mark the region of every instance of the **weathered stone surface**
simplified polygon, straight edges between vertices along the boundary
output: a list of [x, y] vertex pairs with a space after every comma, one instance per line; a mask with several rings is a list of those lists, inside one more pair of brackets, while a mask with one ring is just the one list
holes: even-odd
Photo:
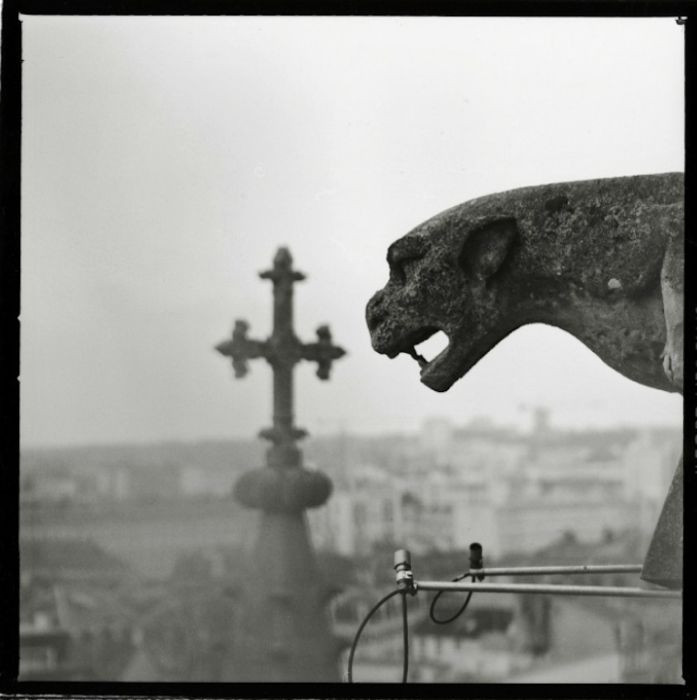
[[[391, 245], [387, 257], [390, 269], [388, 284], [368, 301], [366, 317], [374, 350], [392, 357], [402, 352], [412, 355], [421, 365], [421, 381], [435, 391], [446, 391], [509, 333], [528, 323], [541, 322], [560, 327], [577, 337], [606, 363], [625, 376], [650, 387], [675, 392], [682, 392], [683, 318], [683, 175], [671, 173], [554, 184], [524, 188], [471, 200], [436, 215]], [[440, 330], [449, 337], [448, 347], [429, 363], [417, 354], [413, 347]]]
[[682, 582], [683, 518], [683, 461], [681, 457], [672, 482], [647, 553], [642, 572], [643, 579], [668, 588], [680, 588]]

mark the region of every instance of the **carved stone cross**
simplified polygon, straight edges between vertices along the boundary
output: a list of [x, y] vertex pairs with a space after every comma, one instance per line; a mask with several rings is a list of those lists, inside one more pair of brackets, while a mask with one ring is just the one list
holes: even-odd
[[[271, 441], [274, 445], [267, 454], [268, 467], [301, 467], [301, 456], [295, 442], [307, 435], [306, 431], [295, 426], [293, 403], [293, 369], [302, 360], [317, 362], [317, 376], [324, 381], [328, 379], [333, 362], [344, 355], [346, 351], [332, 343], [331, 333], [327, 324], [317, 328], [317, 342], [302, 343], [295, 334], [293, 326], [293, 284], [304, 279], [305, 275], [294, 269], [291, 254], [287, 248], [281, 246], [274, 257], [272, 269], [260, 273], [260, 278], [272, 280], [273, 286], [273, 331], [268, 339], [261, 341], [248, 338], [249, 324], [243, 320], [236, 320], [231, 338], [216, 345], [216, 351], [231, 359], [236, 378], [244, 377], [248, 371], [248, 360], [263, 358], [271, 365], [273, 372], [273, 426], [261, 431], [260, 436]], [[256, 507], [263, 507], [257, 494], [263, 490], [258, 480], [270, 476], [254, 477], [250, 476], [239, 483], [236, 492], [242, 501], [249, 504], [250, 498]], [[266, 496], [263, 500], [268, 501], [272, 496], [274, 489], [265, 484]], [[314, 471], [311, 477], [307, 474], [306, 482], [315, 479]], [[244, 495], [252, 491], [256, 494], [248, 497]]]
[[318, 342], [302, 344], [293, 331], [293, 283], [305, 279], [305, 275], [292, 269], [292, 258], [289, 249], [282, 247], [275, 253], [273, 269], [260, 273], [260, 278], [272, 280], [274, 308], [272, 335], [266, 341], [258, 341], [247, 338], [249, 323], [237, 319], [232, 334], [232, 338], [217, 345], [216, 349], [222, 354], [231, 358], [236, 378], [244, 377], [248, 371], [248, 359], [264, 358], [272, 366], [274, 379], [273, 390], [274, 403], [273, 428], [262, 431], [262, 435], [275, 443], [295, 440], [305, 436], [305, 431], [294, 428], [293, 399], [293, 368], [301, 360], [313, 361], [318, 363], [317, 376], [323, 380], [328, 380], [332, 362], [346, 354], [342, 348], [332, 344], [331, 333], [327, 325], [320, 326], [317, 330]]

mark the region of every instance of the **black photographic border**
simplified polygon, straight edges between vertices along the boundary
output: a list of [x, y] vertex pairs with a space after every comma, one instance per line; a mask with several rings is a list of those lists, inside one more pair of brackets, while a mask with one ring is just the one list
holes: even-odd
[[686, 685], [595, 684], [362, 684], [122, 683], [18, 681], [19, 522], [19, 374], [21, 111], [21, 15], [297, 15], [368, 16], [671, 17], [684, 26], [686, 90], [685, 97], [686, 266], [684, 431], [683, 435], [685, 504], [684, 529], [685, 553], [697, 551], [695, 532], [696, 467], [697, 379], [695, 364], [697, 307], [690, 270], [695, 268], [697, 253], [694, 146], [690, 128], [694, 121], [695, 41], [697, 16], [693, 0], [680, 2], [604, 0], [571, 1], [485, 0], [435, 0], [429, 3], [416, 0], [295, 0], [287, 3], [280, 0], [4, 0], [2, 11], [2, 59], [0, 79], [0, 174], [1, 178], [0, 235], [0, 315], [2, 322], [0, 349], [0, 396], [3, 400], [0, 437], [0, 692], [23, 697], [70, 696], [81, 697], [334, 698], [357, 697], [386, 698], [567, 698], [578, 700], [593, 698], [695, 698], [697, 655], [695, 632], [697, 617], [695, 586], [697, 582], [692, 557], [685, 555], [683, 615], [683, 669]]

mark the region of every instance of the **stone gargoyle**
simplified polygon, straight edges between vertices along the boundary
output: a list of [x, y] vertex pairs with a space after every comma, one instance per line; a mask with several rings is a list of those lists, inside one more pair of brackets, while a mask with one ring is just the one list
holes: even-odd
[[[436, 215], [393, 243], [388, 249], [389, 281], [367, 304], [366, 317], [374, 350], [393, 358], [402, 352], [413, 356], [421, 367], [421, 381], [433, 390], [445, 392], [500, 341], [522, 325], [541, 322], [559, 327], [575, 336], [614, 369], [630, 379], [653, 388], [682, 393], [683, 374], [684, 180], [681, 172], [562, 183], [523, 188], [470, 200]], [[643, 580], [679, 589], [682, 581], [682, 463], [681, 459], [644, 563]], [[414, 348], [439, 330], [448, 336], [448, 346], [429, 362], [419, 355]]]

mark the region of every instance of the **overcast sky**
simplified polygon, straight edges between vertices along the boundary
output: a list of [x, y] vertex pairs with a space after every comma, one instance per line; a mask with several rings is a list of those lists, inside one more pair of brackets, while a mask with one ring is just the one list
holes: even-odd
[[387, 279], [385, 252], [389, 243], [438, 211], [476, 196], [517, 187], [566, 180], [683, 170], [683, 29], [672, 19], [187, 18], [23, 17], [23, 89], [21, 433], [24, 445], [252, 436], [271, 421], [271, 374], [258, 360], [246, 379], [234, 381], [229, 363], [212, 349], [230, 333], [234, 318], [247, 318], [254, 336], [265, 337], [271, 330], [271, 285], [258, 278], [279, 245], [288, 245], [307, 280], [296, 287], [296, 326], [301, 340], [313, 341], [316, 326], [326, 321], [349, 355], [335, 365], [331, 382], [319, 382], [311, 365], [297, 368], [297, 423], [313, 432], [412, 429], [429, 416], [444, 416], [459, 424], [481, 414], [503, 423], [528, 425], [532, 405], [547, 405], [560, 425], [680, 424], [681, 397], [638, 386], [611, 370], [575, 339], [557, 329], [536, 325], [516, 331], [444, 395], [421, 386], [417, 364], [405, 355], [391, 361], [372, 352], [364, 320], [365, 302]]

